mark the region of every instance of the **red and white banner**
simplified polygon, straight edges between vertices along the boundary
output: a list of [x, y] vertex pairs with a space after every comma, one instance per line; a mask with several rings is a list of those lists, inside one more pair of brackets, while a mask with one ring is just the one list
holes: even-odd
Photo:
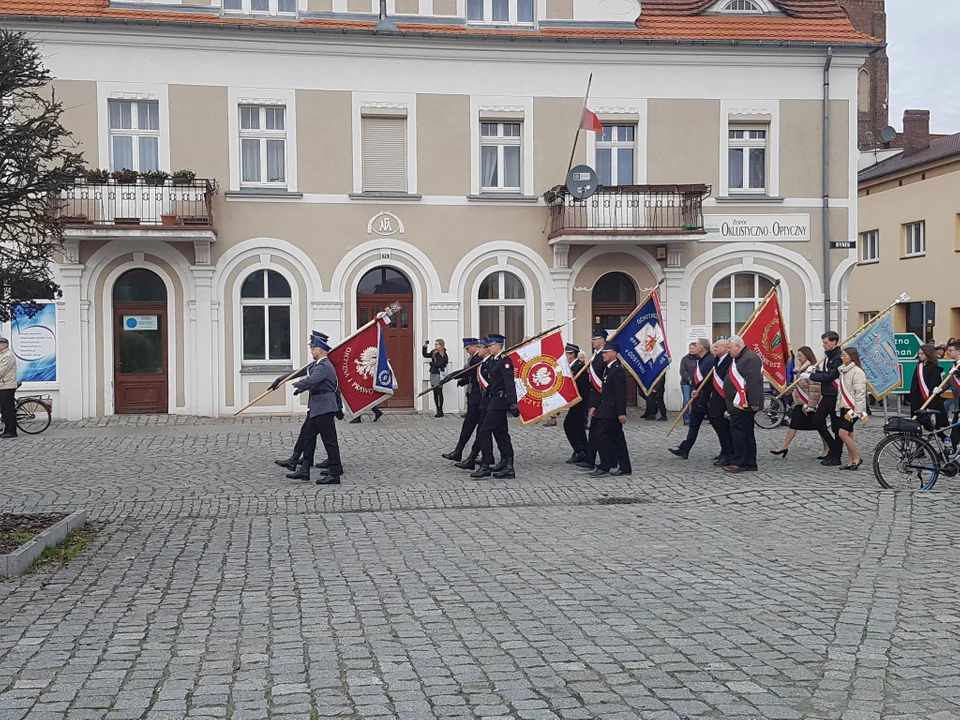
[[381, 351], [386, 355], [386, 345], [383, 339], [383, 330], [389, 321], [387, 317], [380, 317], [366, 325], [331, 350], [328, 355], [336, 371], [346, 415], [353, 417], [389, 399], [395, 386], [395, 379], [386, 357], [380, 358]]
[[565, 344], [558, 330], [508, 354], [513, 363], [521, 422], [525, 425], [537, 422], [581, 401], [565, 352]]
[[781, 392], [787, 385], [787, 364], [790, 359], [790, 351], [786, 336], [786, 332], [777, 293], [775, 291], [758, 310], [752, 321], [747, 328], [742, 328], [740, 333], [746, 346], [757, 354], [761, 359], [764, 371], [770, 381]]

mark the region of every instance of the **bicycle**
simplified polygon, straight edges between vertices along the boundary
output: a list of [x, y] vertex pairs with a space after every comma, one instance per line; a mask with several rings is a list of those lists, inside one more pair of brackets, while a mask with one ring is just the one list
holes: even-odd
[[[874, 451], [873, 466], [874, 474], [880, 486], [886, 489], [917, 489], [924, 491], [932, 489], [941, 475], [956, 477], [960, 472], [960, 455], [955, 454], [951, 457], [947, 452], [940, 435], [954, 427], [960, 426], [960, 422], [938, 430], [926, 431], [920, 422], [911, 418], [894, 417], [888, 420], [884, 427], [885, 438], [879, 442]], [[931, 417], [941, 411], [937, 410], [918, 411], [917, 416]]]
[[49, 428], [52, 420], [52, 404], [49, 398], [45, 396], [24, 396], [17, 399], [15, 403], [17, 428], [28, 435], [37, 435]]
[[760, 411], [756, 413], [754, 419], [756, 426], [762, 429], [774, 429], [781, 426], [788, 412], [788, 407], [784, 398], [778, 396], [779, 394], [775, 389], [768, 387], [764, 393], [764, 404]]

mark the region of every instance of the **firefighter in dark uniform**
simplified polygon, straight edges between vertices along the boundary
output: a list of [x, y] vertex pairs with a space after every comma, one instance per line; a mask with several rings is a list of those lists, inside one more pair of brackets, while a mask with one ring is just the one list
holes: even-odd
[[[586, 421], [591, 385], [588, 372], [583, 372], [576, 380], [577, 388], [581, 398], [580, 402], [568, 409], [563, 425], [564, 432], [572, 449], [572, 455], [566, 462], [570, 464], [581, 462], [586, 458], [587, 446]], [[575, 344], [567, 343], [565, 349], [567, 360], [570, 366], [571, 374], [575, 377], [584, 369], [585, 363], [579, 359], [580, 348]]]
[[588, 475], [594, 477], [632, 475], [632, 468], [623, 429], [627, 420], [626, 411], [626, 373], [618, 358], [619, 348], [616, 343], [608, 342], [603, 347], [602, 357], [605, 364], [600, 401], [598, 405], [590, 410], [595, 420], [599, 421], [598, 434], [598, 449], [600, 457], [600, 465]]
[[[441, 454], [443, 458], [451, 461], [458, 462], [462, 461], [462, 453], [478, 425], [480, 416], [480, 393], [479, 380], [476, 372], [468, 372], [457, 380], [458, 387], [466, 387], [467, 409], [464, 417], [460, 436], [454, 452]], [[470, 356], [463, 370], [478, 366], [483, 359], [480, 353], [480, 340], [476, 338], [462, 338], [464, 349]]]
[[590, 416], [587, 448], [585, 458], [574, 465], [579, 468], [585, 470], [594, 470], [597, 464], [598, 450], [597, 443], [600, 424], [588, 410], [596, 408], [599, 404], [602, 390], [602, 379], [605, 367], [602, 355], [602, 349], [606, 342], [607, 334], [605, 330], [597, 328], [591, 336], [591, 343], [594, 353], [585, 373], [584, 373], [591, 385], [589, 395], [583, 397], [587, 404], [586, 410]]
[[454, 467], [472, 471], [476, 469], [476, 463], [481, 451], [479, 427], [482, 425], [485, 414], [489, 404], [489, 399], [484, 392], [489, 383], [490, 363], [493, 359], [489, 352], [489, 338], [485, 336], [479, 340], [479, 351], [477, 355], [480, 359], [476, 366], [476, 373], [470, 373], [471, 380], [476, 382], [477, 408], [477, 430], [473, 445], [469, 454], [465, 460], [454, 463]]
[[[501, 335], [490, 334], [490, 352], [494, 359], [490, 363], [490, 381], [485, 393], [489, 399], [489, 404], [478, 434], [482, 454], [480, 467], [470, 475], [472, 479], [480, 479], [492, 476], [497, 479], [511, 479], [515, 478], [513, 449], [508, 429], [507, 412], [518, 418], [519, 412], [513, 364], [511, 359], [503, 353], [505, 338]], [[493, 467], [493, 441], [495, 437], [501, 453], [500, 465]]]

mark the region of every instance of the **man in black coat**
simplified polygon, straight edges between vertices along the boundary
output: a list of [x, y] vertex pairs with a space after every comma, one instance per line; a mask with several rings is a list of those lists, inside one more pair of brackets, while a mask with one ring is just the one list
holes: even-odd
[[[467, 372], [457, 380], [458, 387], [466, 387], [467, 409], [462, 425], [461, 433], [454, 452], [441, 454], [443, 458], [455, 462], [461, 462], [463, 451], [478, 425], [480, 417], [480, 392], [479, 379], [476, 372]], [[468, 370], [479, 365], [482, 360], [480, 353], [480, 340], [476, 338], [463, 338], [463, 349], [469, 354], [469, 358], [463, 369]]]
[[590, 420], [585, 458], [574, 465], [578, 468], [591, 471], [595, 469], [598, 455], [598, 432], [600, 424], [589, 411], [596, 408], [599, 404], [602, 390], [602, 379], [605, 367], [602, 355], [602, 349], [606, 342], [607, 334], [605, 330], [598, 328], [593, 333], [591, 337], [591, 344], [594, 354], [587, 368], [585, 375], [591, 386], [589, 396], [583, 396], [587, 406], [587, 410]]
[[594, 477], [632, 475], [632, 468], [623, 429], [627, 420], [626, 411], [626, 373], [618, 358], [619, 348], [616, 343], [607, 342], [604, 346], [602, 356], [606, 365], [603, 376], [601, 397], [597, 407], [590, 409], [590, 413], [600, 425], [599, 429], [598, 448], [600, 456], [600, 465], [588, 475]]
[[729, 338], [728, 343], [729, 352], [734, 359], [724, 382], [724, 391], [730, 423], [733, 456], [728, 465], [723, 466], [723, 470], [730, 473], [758, 471], [754, 416], [761, 409], [763, 401], [763, 368], [761, 359], [752, 351], [746, 348], [742, 338], [735, 335]]
[[[821, 338], [826, 357], [816, 369], [810, 368], [802, 374], [801, 378], [819, 382], [821, 387], [821, 398], [811, 421], [825, 443], [830, 449], [826, 458], [820, 464], [827, 466], [840, 466], [843, 444], [839, 436], [839, 415], [835, 412], [838, 399], [838, 389], [835, 383], [839, 378], [839, 369], [842, 365], [840, 341], [839, 335], [833, 331], [827, 331]], [[830, 422], [830, 431], [827, 428], [828, 417]]]
[[[571, 464], [583, 461], [586, 457], [587, 446], [586, 421], [588, 407], [587, 403], [591, 390], [591, 386], [588, 372], [584, 372], [576, 379], [576, 385], [582, 401], [568, 409], [563, 425], [564, 432], [573, 451], [571, 456], [566, 462]], [[576, 344], [567, 343], [565, 348], [566, 356], [572, 374], [575, 378], [586, 365], [579, 358], [580, 349]]]
[[486, 395], [486, 389], [489, 384], [490, 374], [490, 366], [493, 359], [489, 351], [489, 336], [483, 336], [479, 341], [479, 349], [478, 353], [479, 361], [476, 365], [476, 373], [470, 373], [477, 385], [477, 400], [478, 405], [477, 430], [469, 455], [465, 460], [454, 463], [454, 467], [472, 471], [476, 469], [476, 462], [481, 452], [481, 446], [479, 429], [483, 422], [489, 403], [489, 399]]
[[[489, 400], [488, 408], [481, 423], [478, 435], [482, 454], [480, 467], [470, 475], [472, 479], [480, 479], [492, 476], [497, 479], [515, 479], [513, 448], [508, 429], [507, 416], [508, 412], [515, 417], [519, 417], [518, 401], [512, 360], [502, 352], [506, 339], [501, 335], [490, 334], [489, 338], [491, 354], [494, 358], [490, 365], [490, 381], [485, 393]], [[493, 441], [495, 437], [501, 453], [501, 463], [493, 469]]]
[[690, 346], [691, 354], [696, 360], [694, 367], [690, 373], [691, 392], [692, 402], [689, 413], [690, 420], [687, 438], [676, 448], [669, 451], [676, 456], [687, 460], [690, 451], [696, 442], [703, 422], [708, 417], [708, 406], [711, 385], [709, 383], [698, 391], [709, 373], [714, 369], [715, 358], [710, 352], [710, 342], [705, 339], [699, 339]]
[[727, 409], [724, 388], [724, 383], [734, 360], [728, 351], [728, 344], [726, 340], [718, 340], [712, 347], [712, 352], [716, 360], [710, 384], [710, 391], [707, 403], [707, 411], [710, 422], [717, 434], [720, 446], [720, 453], [714, 460], [714, 466], [721, 467], [729, 465], [733, 454], [730, 423], [726, 415]]

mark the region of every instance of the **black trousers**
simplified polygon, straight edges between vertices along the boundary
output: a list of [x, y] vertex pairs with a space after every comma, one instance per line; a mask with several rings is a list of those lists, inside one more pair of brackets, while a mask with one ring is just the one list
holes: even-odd
[[659, 413], [662, 418], [667, 416], [664, 398], [665, 390], [662, 383], [658, 383], [658, 385], [646, 399], [647, 405], [642, 417], [655, 417]]
[[0, 390], [0, 418], [3, 424], [3, 433], [9, 435], [17, 435], [16, 413], [15, 402], [15, 389], [10, 389], [6, 390]]
[[[843, 446], [838, 434], [837, 419], [835, 411], [837, 403], [837, 395], [822, 395], [811, 422], [813, 426], [830, 449], [827, 456], [838, 459], [842, 456]], [[830, 423], [830, 430], [827, 429], [828, 418]]]
[[696, 411], [691, 411], [687, 437], [679, 444], [679, 449], [685, 452], [689, 452], [696, 443], [703, 422], [707, 419], [705, 413]]
[[598, 456], [598, 446], [600, 421], [595, 417], [589, 419], [589, 426], [587, 434], [586, 455], [584, 462], [592, 465], [596, 465]]
[[335, 423], [335, 413], [328, 413], [310, 418], [305, 437], [302, 463], [308, 468], [312, 467], [314, 463], [318, 435], [320, 438], [327, 454], [329, 469], [335, 474], [342, 474], [343, 471]]
[[742, 467], [757, 467], [757, 450], [754, 418], [756, 413], [752, 411], [733, 409], [729, 422], [732, 442], [732, 455], [729, 460], [731, 465]]
[[493, 441], [495, 437], [501, 456], [501, 460], [513, 459], [514, 455], [511, 439], [509, 433], [507, 421], [507, 410], [489, 408], [486, 412], [481, 422], [478, 436], [481, 452], [481, 464], [488, 466], [494, 464]]
[[298, 459], [302, 456], [306, 439], [307, 429], [311, 420], [308, 412], [307, 415], [301, 427], [293, 452], [293, 457]]
[[586, 429], [586, 413], [587, 409], [585, 403], [581, 402], [568, 410], [563, 423], [564, 432], [573, 452], [586, 454], [588, 445]]
[[443, 388], [439, 388], [433, 391], [433, 396], [435, 405], [438, 413], [443, 413]]
[[626, 473], [632, 472], [632, 468], [622, 425], [618, 418], [608, 419], [604, 418], [599, 420], [600, 425], [599, 432], [598, 446], [600, 459], [599, 469], [608, 471], [615, 467]]
[[733, 454], [732, 440], [729, 420], [722, 415], [708, 418], [718, 437], [720, 448], [720, 454], [722, 459], [729, 459]]
[[468, 403], [467, 410], [463, 420], [461, 432], [456, 446], [455, 453], [462, 453], [474, 432], [479, 424], [481, 416], [481, 411], [478, 404], [472, 406]]

